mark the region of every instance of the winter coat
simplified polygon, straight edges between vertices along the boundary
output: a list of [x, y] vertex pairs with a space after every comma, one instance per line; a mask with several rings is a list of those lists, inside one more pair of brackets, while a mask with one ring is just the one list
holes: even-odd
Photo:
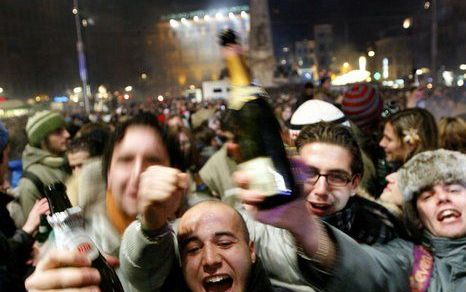
[[32, 247], [35, 239], [29, 234], [20, 229], [16, 229], [13, 221], [10, 216], [6, 206], [13, 198], [6, 194], [0, 192], [0, 291], [25, 291], [24, 284], [24, 278], [28, 269], [26, 262], [31, 257]]
[[[47, 151], [27, 145], [22, 155], [23, 167], [23, 172], [28, 171], [34, 174], [43, 182], [44, 186], [51, 183], [59, 181], [60, 182], [65, 182], [68, 175], [66, 169], [67, 163], [65, 158], [53, 155]], [[19, 198], [20, 203], [22, 207], [23, 214], [27, 217], [35, 202], [42, 197], [41, 193], [30, 179], [22, 178], [19, 183], [15, 191]]]
[[[392, 292], [399, 291], [410, 291], [410, 284], [409, 279], [412, 272], [414, 260], [413, 252], [414, 244], [406, 240], [396, 239], [384, 245], [370, 246], [357, 244], [354, 240], [332, 227], [328, 227], [329, 235], [335, 239], [337, 250], [337, 261], [331, 274], [324, 273], [310, 262], [303, 257], [299, 256], [300, 269], [307, 280], [318, 288], [327, 291], [388, 291]], [[451, 239], [435, 237], [428, 233], [424, 233], [423, 245], [431, 250], [434, 259], [432, 276], [427, 290], [431, 292], [444, 291], [466, 291], [466, 237], [458, 239]]]

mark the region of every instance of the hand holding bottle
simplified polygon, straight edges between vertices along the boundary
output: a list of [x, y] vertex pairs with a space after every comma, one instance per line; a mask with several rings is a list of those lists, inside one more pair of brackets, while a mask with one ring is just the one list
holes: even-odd
[[27, 233], [32, 234], [36, 231], [39, 225], [40, 221], [40, 215], [45, 214], [49, 214], [49, 206], [46, 198], [42, 198], [42, 199], [36, 201], [28, 216], [27, 220], [22, 229]]
[[48, 291], [54, 289], [54, 291], [63, 291], [74, 288], [80, 288], [80, 291], [100, 291], [99, 287], [100, 281], [100, 275], [98, 270], [91, 267], [91, 262], [86, 255], [76, 252], [61, 250], [51, 250], [47, 255], [38, 262], [36, 269], [32, 275], [26, 279], [25, 284], [26, 288], [30, 291]]

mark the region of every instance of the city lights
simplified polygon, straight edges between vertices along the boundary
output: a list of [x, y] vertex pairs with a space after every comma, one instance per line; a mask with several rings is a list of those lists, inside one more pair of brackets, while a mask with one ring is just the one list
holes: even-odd
[[424, 4], [424, 9], [428, 10], [429, 9], [431, 5], [430, 1], [426, 1]]
[[360, 56], [358, 62], [359, 60], [359, 70], [365, 71], [366, 69], [367, 64], [367, 60], [366, 57], [362, 56]]
[[389, 76], [389, 62], [388, 58], [383, 58], [382, 65], [382, 71], [383, 69], [382, 75], [384, 79], [387, 79]]
[[127, 94], [125, 94], [124, 97], [125, 100], [128, 100], [129, 99], [129, 95]]
[[186, 26], [189, 26], [190, 23], [189, 22], [186, 18], [182, 18], [181, 21], [182, 24]]
[[77, 94], [82, 92], [82, 87], [75, 87], [73, 90], [74, 93]]
[[409, 29], [411, 27], [412, 23], [411, 18], [406, 18], [403, 22], [403, 28], [405, 29]]
[[126, 92], [131, 92], [133, 89], [133, 87], [131, 86], [126, 86], [125, 89]]
[[1, 86], [0, 89], [0, 94], [3, 93], [4, 90]]
[[463, 79], [459, 79], [457, 82], [457, 86], [461, 87], [462, 86], [464, 85], [464, 80]]
[[78, 11], [75, 7], [72, 11], [72, 12], [75, 16], [78, 12]]
[[466, 64], [461, 64], [459, 67], [460, 70], [466, 70]]
[[204, 17], [204, 21], [208, 22], [209, 20], [210, 22], [211, 18], [209, 14], [206, 14]]
[[146, 73], [142, 73], [141, 75], [141, 79], [145, 80], [146, 78], [147, 80], [147, 74]]
[[241, 11], [240, 15], [242, 16], [240, 17], [247, 18], [248, 17], [248, 13], [244, 11]]
[[234, 14], [235, 13], [231, 12], [228, 14], [230, 19], [233, 20], [235, 20], [236, 19]]
[[174, 28], [178, 27], [179, 26], [179, 22], [173, 19], [172, 18], [169, 22], [170, 26]]
[[373, 57], [375, 56], [375, 51], [371, 50], [369, 51], [368, 52], [368, 56], [372, 58]]
[[197, 15], [193, 17], [193, 21], [195, 22], [199, 22], [200, 21], [199, 16], [198, 17]]
[[164, 98], [162, 95], [159, 95], [157, 98], [159, 102], [163, 102]]
[[221, 21], [222, 21], [224, 17], [222, 13], [221, 12], [217, 12], [215, 15], [216, 20]]

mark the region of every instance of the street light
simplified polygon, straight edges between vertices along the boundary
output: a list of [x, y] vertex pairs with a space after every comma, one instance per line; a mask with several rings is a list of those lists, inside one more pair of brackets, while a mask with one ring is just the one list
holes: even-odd
[[78, 62], [80, 77], [82, 84], [84, 105], [86, 113], [89, 114], [90, 112], [90, 107], [89, 100], [86, 89], [88, 88], [87, 83], [88, 76], [87, 75], [86, 60], [85, 56], [83, 38], [82, 40], [81, 20], [79, 14], [78, 4], [78, 0], [73, 0], [73, 5], [74, 7], [72, 11], [75, 17], [75, 23], [77, 34], [77, 40], [76, 47], [77, 45]]
[[375, 56], [375, 51], [374, 50], [370, 50], [369, 52], [368, 50], [368, 56], [372, 58], [373, 57]]
[[412, 23], [412, 21], [410, 17], [406, 18], [403, 22], [403, 28], [405, 29], [409, 29], [411, 27]]
[[0, 89], [0, 94], [3, 93], [4, 90], [1, 86]]

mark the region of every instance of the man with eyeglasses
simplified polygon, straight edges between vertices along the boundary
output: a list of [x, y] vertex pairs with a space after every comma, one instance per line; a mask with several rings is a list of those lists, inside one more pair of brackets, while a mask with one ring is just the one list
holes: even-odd
[[[358, 242], [368, 244], [385, 243], [397, 237], [404, 237], [405, 233], [400, 222], [388, 211], [383, 207], [373, 202], [356, 195], [356, 190], [361, 180], [364, 170], [360, 149], [349, 127], [334, 123], [318, 122], [302, 129], [295, 142], [299, 155], [299, 168], [307, 169], [306, 180], [299, 182], [304, 192], [304, 199], [299, 198], [289, 205], [298, 205], [297, 210], [301, 209], [301, 204], [305, 204], [307, 209], [322, 220], [343, 232]], [[249, 212], [243, 215], [255, 245], [256, 252], [263, 262], [267, 273], [273, 285], [293, 291], [313, 291], [321, 285], [311, 285], [303, 274], [296, 255], [301, 251], [295, 240], [297, 235], [285, 229], [261, 223], [260, 213], [266, 213], [270, 216], [268, 222], [274, 222], [274, 218], [280, 221], [284, 210], [290, 211], [287, 205], [275, 207], [270, 213], [250, 208], [255, 200], [262, 201], [263, 197], [255, 191], [243, 190], [238, 193]], [[250, 179], [245, 172], [235, 172], [235, 181], [239, 187], [247, 189]], [[309, 218], [304, 217], [296, 225], [306, 225]]]
[[359, 147], [348, 128], [340, 125], [322, 122], [305, 127], [297, 137], [296, 144], [300, 157], [308, 167], [307, 180], [303, 185], [307, 196], [305, 201], [309, 210], [324, 221], [336, 227], [359, 242], [370, 244], [387, 242], [394, 238], [404, 234], [400, 222], [384, 208], [377, 204], [356, 195], [356, 190], [363, 174], [363, 164]]

